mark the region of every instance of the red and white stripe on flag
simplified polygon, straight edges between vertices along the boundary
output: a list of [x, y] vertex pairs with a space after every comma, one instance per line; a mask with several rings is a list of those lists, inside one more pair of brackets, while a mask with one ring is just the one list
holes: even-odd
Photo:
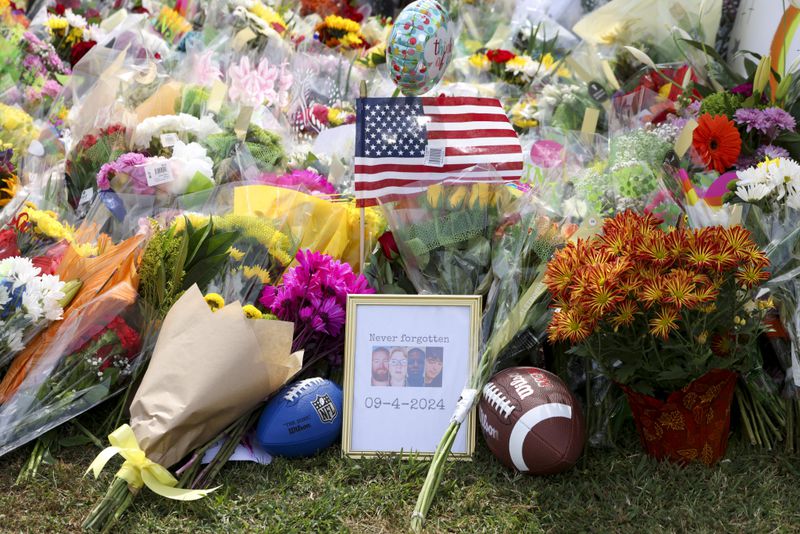
[[375, 206], [379, 198], [389, 201], [426, 190], [428, 186], [450, 178], [519, 180], [523, 169], [523, 158], [519, 139], [499, 101], [492, 98], [450, 97], [402, 97], [398, 98], [362, 98], [357, 100], [357, 121], [355, 171], [355, 191], [358, 206]]

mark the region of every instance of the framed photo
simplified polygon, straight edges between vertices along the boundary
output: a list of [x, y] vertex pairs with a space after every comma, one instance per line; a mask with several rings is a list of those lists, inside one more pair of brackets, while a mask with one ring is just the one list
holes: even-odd
[[[343, 454], [352, 457], [370, 457], [382, 453], [399, 453], [406, 455], [432, 456], [446, 429], [461, 393], [477, 364], [479, 345], [481, 296], [381, 295], [349, 295], [347, 309], [344, 390], [344, 413], [342, 447]], [[454, 457], [470, 458], [475, 448], [475, 421], [474, 410], [461, 427], [452, 448]]]

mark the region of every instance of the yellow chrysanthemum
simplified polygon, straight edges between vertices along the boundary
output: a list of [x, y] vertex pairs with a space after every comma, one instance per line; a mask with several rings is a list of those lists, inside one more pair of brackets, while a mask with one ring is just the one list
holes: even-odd
[[491, 64], [486, 54], [480, 53], [476, 53], [469, 57], [469, 62], [471, 66], [479, 70], [485, 71], [489, 69]]
[[68, 225], [61, 223], [54, 212], [50, 211], [38, 210], [30, 203], [26, 203], [25, 207], [22, 211], [26, 216], [32, 227], [34, 232], [42, 234], [49, 238], [60, 241], [64, 240], [71, 244], [81, 256], [92, 256], [97, 254], [97, 247], [88, 243], [77, 243], [74, 233], [74, 229]]
[[50, 31], [56, 31], [65, 30], [69, 25], [67, 19], [59, 16], [52, 16], [47, 20], [45, 24]]
[[21, 109], [16, 107], [10, 106], [0, 103], [0, 129], [4, 129], [15, 130], [23, 128], [33, 127], [33, 118]]
[[225, 302], [223, 297], [216, 293], [210, 293], [204, 296], [205, 301], [211, 310], [213, 312], [217, 311], [225, 306]]
[[355, 21], [334, 15], [330, 15], [324, 18], [324, 22], [327, 28], [335, 30], [339, 30], [348, 33], [353, 33], [358, 34], [362, 27]]
[[242, 310], [245, 316], [249, 319], [263, 319], [263, 313], [254, 306], [249, 304], [242, 307]]
[[[287, 24], [281, 15], [271, 8], [260, 2], [255, 2], [249, 9], [249, 11], [261, 19], [277, 31], [281, 33], [286, 30]], [[274, 25], [280, 26], [283, 29], [279, 30]]]
[[246, 278], [257, 278], [262, 284], [266, 285], [271, 283], [271, 277], [268, 271], [262, 267], [257, 265], [247, 266], [247, 265], [242, 267], [242, 272]]
[[68, 44], [73, 45], [83, 41], [83, 28], [74, 27], [70, 29], [70, 30], [65, 39]]

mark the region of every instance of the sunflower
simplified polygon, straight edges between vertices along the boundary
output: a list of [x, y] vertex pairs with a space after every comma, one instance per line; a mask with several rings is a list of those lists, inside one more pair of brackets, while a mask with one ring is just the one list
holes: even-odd
[[700, 116], [697, 127], [693, 133], [693, 146], [700, 156], [707, 167], [721, 173], [732, 166], [737, 160], [740, 154], [742, 144], [740, 135], [733, 122], [724, 115], [711, 115], [707, 113]]
[[17, 175], [10, 173], [4, 176], [0, 173], [0, 207], [7, 205], [15, 196], [20, 184]]

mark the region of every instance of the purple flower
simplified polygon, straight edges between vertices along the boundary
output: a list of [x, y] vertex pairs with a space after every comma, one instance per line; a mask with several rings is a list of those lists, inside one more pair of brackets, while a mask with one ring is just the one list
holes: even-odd
[[739, 85], [738, 85], [731, 89], [731, 93], [740, 95], [746, 98], [752, 96], [753, 90], [753, 83], [744, 83]]
[[745, 169], [751, 167], [768, 158], [772, 159], [779, 158], [787, 158], [791, 156], [788, 151], [782, 147], [769, 144], [760, 146], [755, 152], [754, 154], [747, 156], [741, 156], [736, 165], [737, 169]]
[[737, 124], [746, 126], [746, 131], [749, 132], [754, 129], [762, 133], [766, 133], [766, 122], [763, 114], [760, 110], [752, 108], [742, 108], [735, 111], [734, 116], [735, 121]]
[[103, 164], [96, 177], [98, 189], [103, 190], [107, 190], [111, 188], [110, 181], [116, 174], [128, 174], [131, 179], [131, 183], [136, 194], [153, 194], [155, 190], [147, 185], [146, 174], [143, 166], [148, 162], [148, 158], [140, 153], [132, 152], [121, 155], [115, 162]]
[[796, 123], [794, 117], [784, 110], [777, 107], [771, 107], [763, 110], [751, 108], [743, 108], [736, 111], [734, 115], [735, 122], [740, 125], [746, 125], [746, 131], [749, 132], [755, 130], [773, 140], [780, 132], [794, 130]]
[[46, 72], [43, 64], [41, 58], [35, 55], [30, 54], [26, 55], [22, 63], [23, 67], [28, 70], [34, 70], [40, 73]]
[[297, 264], [284, 274], [282, 287], [265, 286], [258, 302], [279, 318], [294, 322], [297, 331], [306, 331], [338, 339], [344, 326], [347, 295], [358, 293], [374, 293], [364, 276], [353, 272], [351, 266], [322, 253], [307, 250], [298, 252], [296, 258]]
[[44, 84], [42, 90], [42, 94], [55, 98], [61, 91], [62, 87], [56, 80], [48, 79]]
[[775, 132], [776, 135], [779, 131], [789, 131], [794, 130], [796, 123], [795, 118], [790, 114], [784, 110], [778, 107], [771, 107], [763, 110], [762, 113], [768, 125], [768, 129]]

